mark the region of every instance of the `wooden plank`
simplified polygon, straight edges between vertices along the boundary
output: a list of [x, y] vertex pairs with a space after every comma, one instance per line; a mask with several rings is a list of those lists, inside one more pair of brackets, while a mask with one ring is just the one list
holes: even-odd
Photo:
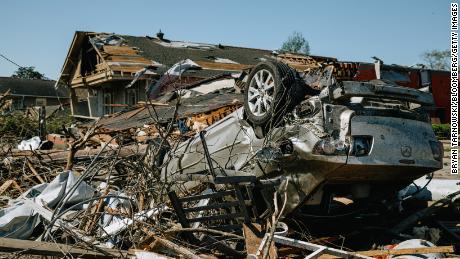
[[172, 250], [178, 254], [186, 258], [197, 259], [201, 259], [201, 257], [197, 256], [194, 251], [192, 251], [185, 247], [176, 244], [166, 239], [161, 238], [157, 236], [155, 236], [155, 241], [150, 245], [153, 249], [153, 247], [158, 247], [158, 245], [160, 245], [164, 247]]
[[22, 188], [19, 185], [15, 180], [8, 180], [0, 186], [0, 195], [5, 192], [8, 188], [12, 186], [16, 189], [21, 193], [23, 192]]
[[233, 71], [239, 71], [247, 69], [253, 67], [253, 65], [238, 64], [228, 63], [222, 63], [203, 61], [193, 61], [197, 64], [204, 69], [214, 70]]
[[32, 172], [35, 177], [41, 182], [39, 183], [45, 183], [45, 182], [42, 177], [41, 177], [33, 166], [30, 162], [28, 158], [26, 161], [26, 163], [27, 165]]
[[[113, 74], [113, 71], [104, 71], [97, 74], [96, 74], [81, 78], [77, 78], [72, 80], [71, 85], [72, 88], [76, 88], [86, 86], [98, 85], [99, 84], [105, 82], [117, 80], [131, 81], [134, 77], [130, 74], [131, 72], [124, 71], [128, 73], [124, 75], [118, 74]], [[139, 80], [148, 78], [152, 75], [142, 75]], [[138, 67], [139, 69], [135, 71], [132, 71], [132, 73], [136, 72], [141, 69]]]
[[139, 62], [148, 63], [152, 63], [151, 61], [143, 57], [138, 55], [134, 56], [124, 55], [111, 55], [106, 58], [106, 61], [121, 62]]
[[125, 251], [110, 249], [103, 249], [107, 254], [86, 249], [82, 248], [78, 248], [74, 246], [56, 243], [24, 240], [4, 238], [0, 238], [0, 252], [21, 252], [21, 254], [39, 255], [56, 256], [70, 255], [74, 257], [89, 258], [106, 258], [123, 257], [127, 256], [127, 252]]
[[71, 85], [73, 87], [77, 87], [86, 85], [90, 85], [96, 81], [101, 80], [106, 80], [111, 79], [111, 75], [110, 71], [101, 71], [101, 72], [83, 77], [74, 79], [72, 80]]
[[13, 179], [13, 184], [12, 182], [13, 187], [19, 191], [21, 193], [23, 193], [23, 190], [18, 183], [14, 180]]
[[316, 67], [314, 66], [306, 65], [294, 63], [285, 62], [286, 64], [292, 68], [293, 68], [298, 71], [301, 72], [302, 72], [309, 69], [314, 68]]
[[261, 226], [258, 224], [254, 224], [246, 225], [248, 224], [243, 224], [243, 231], [245, 239], [245, 243], [247, 254], [249, 255], [253, 254], [254, 255], [256, 254], [261, 241], [263, 237], [263, 233], [261, 233]]
[[[260, 245], [264, 236], [264, 232], [262, 232], [262, 228], [260, 224], [252, 223], [250, 224], [244, 224], [243, 227], [243, 234], [244, 232], [246, 250], [248, 255], [256, 255]], [[273, 243], [272, 241], [269, 251], [268, 258], [273, 259], [277, 258], [277, 252], [274, 241]]]
[[14, 181], [15, 180], [7, 180], [7, 181], [3, 183], [0, 187], [0, 195], [4, 192], [11, 186]]
[[139, 52], [131, 47], [125, 46], [116, 46], [104, 45], [103, 48], [103, 52], [114, 55], [137, 55], [138, 53]]
[[373, 250], [367, 251], [360, 251], [355, 254], [357, 254], [375, 257], [373, 256], [395, 255], [402, 255], [419, 254], [440, 253], [454, 253], [455, 251], [454, 246], [438, 246], [436, 247], [412, 248], [398, 249]]

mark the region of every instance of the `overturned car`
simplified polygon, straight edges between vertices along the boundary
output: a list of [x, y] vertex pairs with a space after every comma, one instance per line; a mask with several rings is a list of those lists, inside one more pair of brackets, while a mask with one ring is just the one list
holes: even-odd
[[190, 189], [209, 178], [210, 172], [222, 176], [252, 176], [261, 182], [270, 182], [275, 186], [283, 186], [288, 198], [285, 212], [291, 212], [302, 204], [317, 205], [329, 202], [332, 195], [350, 196], [355, 200], [383, 199], [421, 176], [442, 168], [443, 147], [436, 138], [431, 127], [428, 111], [433, 104], [432, 94], [400, 86], [390, 81], [374, 80], [365, 82], [337, 80], [332, 74], [330, 66], [308, 73], [301, 74], [284, 63], [273, 60], [262, 62], [251, 69], [246, 78], [244, 106], [206, 129], [204, 136], [205, 142], [198, 135], [182, 143], [167, 154], [164, 159], [169, 161], [162, 169], [162, 177], [169, 181], [184, 181]]

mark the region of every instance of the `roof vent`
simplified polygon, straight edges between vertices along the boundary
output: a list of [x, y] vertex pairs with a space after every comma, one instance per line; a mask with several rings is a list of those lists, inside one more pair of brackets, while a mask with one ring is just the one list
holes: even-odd
[[164, 38], [164, 34], [161, 30], [161, 28], [157, 34], [156, 33], [157, 38], [159, 38], [161, 40], [165, 39]]

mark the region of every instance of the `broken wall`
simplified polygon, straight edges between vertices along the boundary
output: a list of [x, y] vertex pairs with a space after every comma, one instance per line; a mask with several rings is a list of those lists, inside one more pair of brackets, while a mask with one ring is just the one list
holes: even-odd
[[145, 90], [149, 83], [147, 80], [140, 80], [129, 88], [126, 88], [130, 81], [114, 81], [103, 83], [95, 87], [87, 88], [72, 88], [72, 116], [95, 118], [121, 111], [128, 107], [135, 105], [140, 101], [145, 101], [146, 97]]

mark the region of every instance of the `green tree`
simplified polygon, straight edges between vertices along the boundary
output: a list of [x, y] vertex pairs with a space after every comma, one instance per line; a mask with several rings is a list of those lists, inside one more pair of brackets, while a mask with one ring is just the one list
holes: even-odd
[[289, 37], [282, 45], [281, 50], [289, 52], [306, 54], [310, 54], [310, 48], [309, 43], [300, 32], [294, 31]]
[[430, 50], [432, 51], [427, 51], [422, 54], [422, 58], [425, 63], [425, 64], [429, 69], [442, 70], [449, 70], [450, 51], [448, 50], [441, 51], [439, 50]]
[[34, 69], [36, 68], [34, 67], [30, 66], [32, 67], [20, 67], [16, 70], [12, 76], [13, 78], [32, 79], [43, 79], [45, 78], [44, 74], [40, 73]]

